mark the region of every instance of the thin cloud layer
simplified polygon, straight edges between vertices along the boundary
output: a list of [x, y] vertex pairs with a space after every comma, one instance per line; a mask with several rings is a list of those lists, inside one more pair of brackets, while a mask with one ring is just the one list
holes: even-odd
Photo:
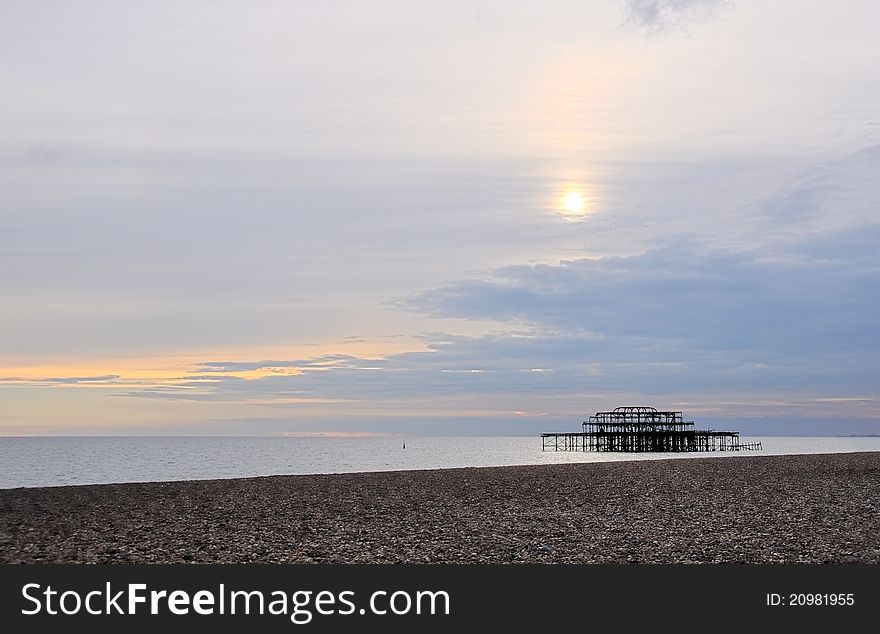
[[[824, 394], [873, 394], [880, 364], [874, 351], [880, 347], [880, 336], [873, 316], [880, 312], [880, 256], [874, 247], [880, 240], [880, 225], [874, 224], [807, 242], [771, 258], [760, 252], [701, 250], [695, 243], [655, 249], [634, 256], [576, 260], [555, 265], [511, 266], [398, 300], [397, 307], [437, 316], [498, 321], [502, 331], [477, 337], [438, 334], [424, 337], [426, 352], [411, 352], [375, 359], [333, 354], [309, 359], [203, 363], [175, 386], [128, 391], [128, 396], [164, 399], [231, 401], [253, 400], [278, 405], [326, 401], [409, 401], [533, 394], [555, 395], [609, 391], [659, 395], [693, 392], [772, 390]], [[243, 378], [235, 373], [263, 371], [257, 378]], [[822, 258], [804, 258], [802, 253], [822, 252]], [[821, 242], [838, 246], [823, 250]]]
[[[526, 324], [573, 333], [586, 333], [605, 338], [629, 338], [642, 340], [648, 345], [676, 343], [691, 350], [732, 351], [752, 350], [761, 355], [811, 355], [825, 351], [858, 349], [880, 343], [880, 333], [873, 326], [871, 317], [880, 307], [877, 272], [880, 260], [874, 247], [880, 240], [878, 224], [804, 241], [783, 253], [713, 251], [685, 241], [657, 247], [636, 256], [577, 260], [556, 265], [511, 266], [492, 272], [488, 277], [464, 280], [416, 294], [397, 305], [436, 316], [494, 320]], [[821, 259], [804, 255], [817, 252], [824, 254]]]
[[[717, 0], [639, 0], [576, 2], [403, 3], [383, 0], [344, 11], [328, 2], [301, 11], [297, 3], [274, 1], [258, 12], [245, 3], [111, 3], [54, 3], [51, 17], [34, 3], [12, 3], [0, 24], [0, 74], [9, 97], [0, 102], [0, 275], [3, 429], [169, 428], [210, 419], [230, 421], [228, 431], [250, 431], [247, 421], [268, 418], [314, 422], [332, 417], [369, 428], [391, 417], [440, 420], [485, 433], [484, 420], [509, 421], [636, 401], [709, 411], [786, 414], [788, 407], [876, 418], [878, 255], [879, 148], [877, 144], [877, 7], [863, 2], [846, 9], [792, 0], [770, 5]], [[580, 201], [578, 222], [566, 222], [559, 205], [574, 192]]]
[[715, 17], [730, 3], [726, 0], [626, 0], [627, 19], [629, 23], [646, 30], [654, 32], [676, 27], [684, 27], [690, 24], [701, 22]]
[[[741, 213], [765, 232], [750, 245], [740, 240], [712, 243], [701, 233], [657, 241], [641, 252], [625, 255], [573, 259], [552, 264], [523, 264], [492, 269], [394, 300], [388, 308], [430, 317], [495, 323], [495, 331], [478, 336], [444, 333], [422, 335], [423, 351], [373, 357], [339, 354], [251, 360], [206, 360], [173, 378], [140, 381], [117, 375], [40, 379], [39, 386], [113, 386], [115, 395], [156, 401], [247, 404], [283, 412], [317, 411], [326, 406], [352, 406], [362, 413], [382, 406], [397, 411], [446, 411], [451, 408], [526, 410], [537, 416], [597, 399], [613, 403], [625, 394], [656, 403], [689, 394], [688, 403], [711, 402], [723, 411], [775, 411], [785, 414], [788, 406], [871, 417], [876, 398], [875, 376], [880, 375], [880, 336], [874, 316], [880, 312], [880, 226], [868, 213], [875, 188], [869, 177], [880, 155], [875, 146], [840, 160], [817, 167]], [[730, 394], [752, 395], [739, 401]], [[763, 401], [755, 395], [775, 394]]]

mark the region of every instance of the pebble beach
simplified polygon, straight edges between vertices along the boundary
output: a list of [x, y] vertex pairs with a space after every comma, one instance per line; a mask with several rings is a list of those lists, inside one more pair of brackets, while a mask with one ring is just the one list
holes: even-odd
[[627, 563], [880, 563], [880, 452], [864, 453], [723, 457], [554, 465], [474, 468], [57, 487], [0, 489], [0, 563], [15, 563]]

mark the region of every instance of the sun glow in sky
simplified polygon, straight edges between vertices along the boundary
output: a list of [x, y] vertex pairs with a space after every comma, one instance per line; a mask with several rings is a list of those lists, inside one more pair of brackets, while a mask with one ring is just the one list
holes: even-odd
[[583, 192], [574, 188], [565, 194], [562, 201], [562, 211], [567, 215], [577, 217], [587, 214], [587, 199]]
[[150, 3], [76, 2], [6, 3], [0, 29], [0, 357], [0, 433], [57, 433], [270, 433], [401, 432], [507, 434], [568, 427], [591, 412], [632, 403], [705, 412], [719, 428], [734, 417], [808, 425], [847, 420], [840, 433], [880, 433], [880, 359], [873, 315], [878, 314], [880, 160], [878, 3], [742, 2], [735, 0], [610, 0], [447, 3], [354, 2], [301, 4], [275, 0], [258, 3], [156, 0]]

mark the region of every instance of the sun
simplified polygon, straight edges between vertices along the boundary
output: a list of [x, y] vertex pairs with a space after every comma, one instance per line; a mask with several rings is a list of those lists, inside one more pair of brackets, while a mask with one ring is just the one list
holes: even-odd
[[562, 208], [565, 213], [574, 216], [580, 216], [585, 214], [586, 208], [586, 199], [583, 193], [577, 190], [571, 190], [562, 198]]

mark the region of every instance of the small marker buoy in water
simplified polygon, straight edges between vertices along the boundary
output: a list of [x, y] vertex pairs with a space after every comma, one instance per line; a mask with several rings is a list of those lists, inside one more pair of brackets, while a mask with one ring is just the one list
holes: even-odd
[[402, 446], [403, 449], [406, 449], [406, 446], [405, 441]]

